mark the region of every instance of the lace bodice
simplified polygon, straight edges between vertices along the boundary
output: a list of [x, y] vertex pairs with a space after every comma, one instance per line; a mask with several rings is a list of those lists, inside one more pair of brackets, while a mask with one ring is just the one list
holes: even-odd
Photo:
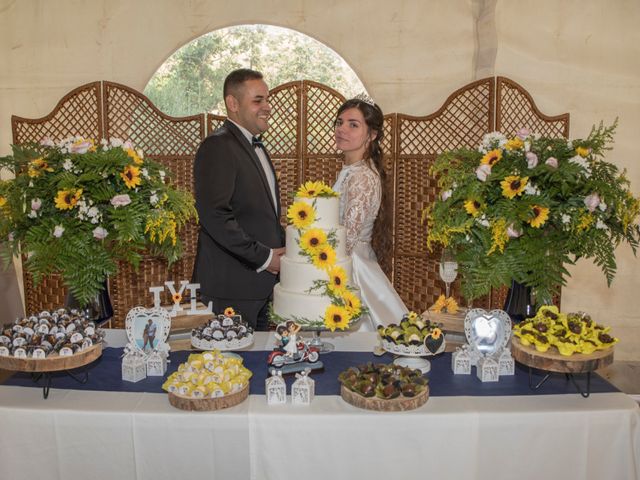
[[371, 169], [363, 160], [354, 164], [343, 167], [333, 188], [340, 193], [340, 222], [346, 229], [346, 245], [347, 253], [351, 254], [352, 250], [357, 242], [370, 242], [372, 236], [374, 223], [377, 216], [381, 201], [381, 182], [378, 173]]

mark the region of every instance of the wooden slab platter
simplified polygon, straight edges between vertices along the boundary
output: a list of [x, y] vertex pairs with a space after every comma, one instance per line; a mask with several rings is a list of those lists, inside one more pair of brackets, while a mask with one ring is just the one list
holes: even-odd
[[405, 397], [401, 396], [394, 399], [387, 400], [376, 397], [365, 397], [354, 392], [342, 385], [341, 388], [341, 396], [346, 402], [356, 407], [369, 410], [380, 411], [406, 411], [418, 408], [426, 403], [429, 397], [429, 390], [428, 385], [425, 385], [425, 389], [414, 397]]
[[518, 362], [527, 366], [550, 372], [569, 373], [585, 373], [593, 371], [611, 364], [614, 356], [613, 347], [604, 350], [600, 350], [588, 355], [579, 353], [575, 353], [570, 356], [561, 355], [554, 347], [550, 347], [547, 352], [539, 352], [532, 346], [523, 346], [515, 336], [512, 340], [511, 350], [513, 358]]
[[210, 398], [193, 398], [180, 395], [176, 393], [168, 392], [170, 405], [183, 410], [192, 411], [212, 411], [231, 407], [242, 403], [248, 396], [250, 387], [248, 383], [242, 390], [222, 397]]
[[102, 352], [102, 343], [98, 343], [82, 351], [70, 356], [60, 356], [56, 353], [50, 355], [43, 359], [21, 358], [10, 356], [0, 356], [0, 369], [24, 372], [32, 372], [36, 373], [69, 370], [87, 365], [101, 356]]

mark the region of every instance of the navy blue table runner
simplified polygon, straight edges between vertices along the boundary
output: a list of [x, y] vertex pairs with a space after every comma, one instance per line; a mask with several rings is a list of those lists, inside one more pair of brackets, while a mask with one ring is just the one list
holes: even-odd
[[[516, 363], [516, 371], [514, 376], [502, 376], [498, 382], [483, 383], [476, 376], [474, 367], [471, 375], [453, 375], [451, 368], [451, 353], [446, 353], [430, 358], [432, 371], [427, 374], [430, 386], [430, 396], [499, 396], [522, 395], [577, 394], [575, 388], [564, 374], [553, 373], [548, 381], [535, 392], [529, 388], [528, 368]], [[86, 367], [89, 372], [89, 381], [83, 385], [78, 383], [63, 372], [54, 372], [51, 387], [56, 388], [79, 390], [162, 393], [161, 385], [166, 377], [149, 377], [136, 383], [121, 381], [121, 362], [122, 348], [106, 348], [100, 358]], [[325, 370], [312, 372], [311, 376], [316, 382], [315, 395], [339, 395], [340, 385], [337, 379], [338, 374], [349, 367], [369, 362], [380, 363], [391, 363], [393, 357], [389, 353], [379, 358], [368, 352], [332, 352], [320, 356]], [[268, 351], [247, 351], [237, 353], [243, 357], [245, 366], [253, 372], [250, 387], [250, 394], [264, 394], [264, 383], [268, 373], [266, 361]], [[595, 373], [591, 379], [591, 393], [614, 392], [619, 390]], [[38, 387], [29, 373], [17, 373], [4, 383], [10, 385]], [[179, 364], [185, 362], [191, 351], [171, 352], [167, 375], [178, 369]], [[534, 369], [533, 383], [537, 384], [545, 374]], [[587, 379], [584, 375], [576, 375], [578, 383], [583, 385]], [[289, 388], [294, 379], [293, 374], [285, 377]]]

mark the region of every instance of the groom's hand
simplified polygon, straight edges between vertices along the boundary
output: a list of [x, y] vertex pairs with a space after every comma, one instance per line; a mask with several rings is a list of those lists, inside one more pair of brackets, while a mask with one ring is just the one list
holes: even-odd
[[270, 262], [266, 269], [269, 272], [275, 275], [279, 273], [280, 269], [280, 258], [285, 252], [285, 247], [281, 247], [273, 249], [273, 254]]

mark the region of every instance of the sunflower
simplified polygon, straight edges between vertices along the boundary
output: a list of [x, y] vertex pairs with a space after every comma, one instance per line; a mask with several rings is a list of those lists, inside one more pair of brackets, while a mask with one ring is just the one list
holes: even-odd
[[348, 327], [351, 316], [346, 308], [334, 305], [329, 305], [326, 310], [324, 317], [324, 322], [325, 326], [331, 330], [332, 332], [336, 330], [336, 328], [343, 330]]
[[486, 164], [492, 166], [496, 164], [497, 162], [501, 160], [502, 156], [502, 151], [498, 149], [494, 149], [486, 153], [482, 158], [480, 163], [482, 164]]
[[178, 293], [176, 293], [172, 295], [172, 300], [174, 304], [180, 304], [180, 303], [182, 300], [182, 294]]
[[348, 290], [345, 290], [342, 294], [342, 298], [344, 302], [345, 307], [352, 318], [360, 315], [362, 305], [360, 299], [354, 294]]
[[440, 313], [445, 307], [446, 309], [446, 298], [444, 294], [441, 294], [436, 301], [429, 309], [429, 310], [434, 312], [435, 313]]
[[524, 143], [520, 138], [516, 137], [508, 141], [505, 145], [505, 149], [510, 150], [516, 150], [522, 148], [524, 145]]
[[482, 205], [478, 200], [472, 199], [474, 200], [468, 200], [464, 202], [464, 207], [468, 214], [472, 215], [473, 217], [477, 217], [480, 213], [480, 212]]
[[131, 165], [127, 165], [124, 170], [120, 175], [124, 181], [125, 185], [129, 188], [133, 188], [141, 184], [140, 171], [138, 167]]
[[136, 165], [140, 165], [144, 163], [142, 158], [138, 153], [138, 152], [131, 148], [127, 148], [129, 149], [125, 149], [125, 151], [129, 157], [133, 160]]
[[225, 307], [224, 314], [225, 316], [230, 317], [235, 315], [235, 312], [233, 308], [231, 307], [227, 307], [226, 309]]
[[414, 311], [410, 311], [407, 316], [408, 320], [413, 321], [417, 319], [419, 314]]
[[439, 339], [442, 334], [442, 332], [440, 328], [434, 328], [431, 332], [430, 334], [432, 338], [436, 340]]
[[578, 155], [581, 157], [586, 158], [590, 151], [588, 148], [582, 147], [576, 147], [575, 151], [577, 155]]
[[501, 183], [503, 196], [512, 199], [517, 195], [521, 195], [525, 188], [528, 182], [528, 177], [522, 177], [511, 175], [513, 176], [507, 176]]
[[315, 210], [311, 205], [305, 202], [296, 202], [290, 206], [287, 212], [287, 217], [296, 229], [304, 229], [310, 226], [315, 219]]
[[337, 197], [339, 194], [334, 190], [326, 184], [322, 184], [322, 188], [321, 193], [324, 196]]
[[323, 188], [324, 186], [322, 182], [314, 181], [308, 181], [299, 187], [296, 196], [304, 198], [312, 198], [316, 197], [323, 192]]
[[544, 224], [548, 218], [549, 214], [549, 208], [537, 205], [534, 205], [531, 207], [534, 215], [529, 221], [532, 227], [538, 228]]
[[346, 272], [343, 267], [338, 266], [334, 266], [329, 272], [329, 282], [328, 286], [329, 290], [335, 294], [340, 294], [346, 290], [347, 282], [347, 276]]
[[67, 190], [61, 190], [57, 192], [57, 196], [55, 198], [55, 206], [60, 210], [68, 210], [73, 209], [76, 205], [82, 194], [83, 190], [81, 189], [69, 189]]
[[318, 268], [322, 270], [327, 270], [335, 264], [336, 258], [336, 254], [334, 249], [330, 245], [326, 244], [317, 250], [317, 251], [312, 257], [313, 264]]
[[35, 178], [41, 175], [43, 171], [49, 172], [53, 172], [53, 168], [49, 167], [47, 162], [41, 157], [33, 160], [29, 163], [28, 172], [28, 176], [31, 178]]
[[319, 229], [308, 229], [300, 238], [300, 248], [304, 251], [310, 253], [316, 252], [318, 248], [327, 243], [327, 235], [323, 230]]

